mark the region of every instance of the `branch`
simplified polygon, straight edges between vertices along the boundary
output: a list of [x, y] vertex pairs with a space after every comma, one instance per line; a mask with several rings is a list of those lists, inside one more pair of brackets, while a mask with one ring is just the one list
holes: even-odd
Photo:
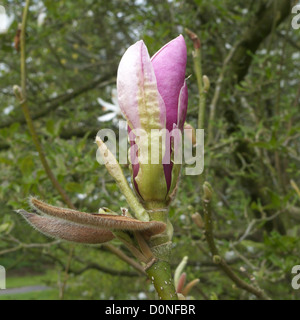
[[[59, 193], [66, 204], [72, 209], [76, 209], [71, 200], [64, 190], [60, 185], [53, 173], [49, 165], [47, 160], [43, 149], [38, 136], [30, 114], [27, 101], [26, 80], [27, 76], [26, 69], [26, 45], [25, 36], [27, 20], [28, 13], [30, 0], [26, 0], [25, 9], [24, 7], [22, 22], [20, 43], [21, 55], [21, 89], [17, 86], [14, 87], [14, 91], [16, 95], [20, 102], [25, 119], [27, 124], [35, 146], [39, 154], [40, 159], [45, 170], [54, 187]], [[78, 91], [66, 96], [66, 99], [62, 98], [59, 102], [65, 101], [71, 97], [73, 98], [84, 91], [88, 90], [89, 88], [97, 86], [101, 81], [98, 79], [90, 84], [83, 87]], [[64, 289], [67, 280], [67, 276], [70, 266], [71, 261], [73, 254], [73, 246], [72, 246], [69, 253], [67, 266], [66, 267], [66, 275], [62, 290]], [[115, 254], [116, 254], [116, 250], [113, 250], [113, 245], [107, 248]], [[50, 111], [45, 110], [41, 113], [46, 114]], [[129, 263], [132, 261], [128, 258], [127, 261]]]
[[[268, 37], [274, 27], [276, 27], [286, 19], [291, 14], [291, 5], [292, 1], [288, 0], [279, 0], [275, 1], [269, 1], [269, 5], [266, 5], [264, 1], [262, 1], [261, 5], [257, 12], [253, 22], [242, 36], [230, 62], [231, 75], [235, 77], [235, 81], [239, 82], [243, 80], [246, 75], [251, 64], [252, 63], [253, 55], [259, 47], [262, 42]], [[276, 6], [275, 10], [271, 6]]]
[[32, 120], [28, 106], [27, 99], [27, 94], [26, 85], [27, 81], [26, 62], [26, 40], [25, 42], [26, 34], [26, 26], [30, 0], [26, 0], [25, 8], [24, 8], [22, 21], [20, 41], [21, 59], [21, 89], [15, 86], [14, 91], [16, 95], [20, 102], [20, 104], [34, 144], [37, 150], [42, 164], [44, 168], [47, 175], [51, 181], [54, 187], [58, 192], [61, 196], [64, 201], [70, 208], [75, 209], [69, 197], [61, 186], [56, 178], [53, 173], [46, 158], [43, 148], [41, 144], [34, 125]]
[[253, 286], [249, 284], [237, 276], [230, 266], [227, 263], [219, 254], [218, 248], [217, 248], [214, 240], [213, 227], [213, 221], [211, 209], [212, 188], [206, 181], [203, 186], [204, 194], [203, 200], [205, 228], [205, 234], [208, 245], [211, 253], [213, 257], [213, 262], [221, 268], [225, 273], [238, 287], [247, 291], [253, 294], [258, 298], [262, 300], [270, 300], [270, 298], [266, 295], [262, 289]]
[[265, 217], [258, 219], [253, 219], [249, 224], [246, 230], [242, 236], [240, 236], [239, 240], [235, 243], [233, 244], [235, 245], [241, 242], [250, 236], [253, 232], [254, 226], [259, 223], [262, 223], [274, 220], [274, 219], [282, 213], [285, 209], [284, 209], [277, 212], [273, 215], [268, 217], [267, 218], [265, 213]]
[[[39, 110], [30, 117], [35, 120], [47, 115], [51, 112], [56, 110], [60, 106], [67, 102], [68, 102], [85, 93], [95, 88], [101, 88], [105, 87], [110, 84], [115, 83], [115, 78], [111, 78], [111, 72], [100, 77], [97, 77], [93, 80], [87, 84], [74, 90], [73, 92], [69, 93], [63, 94], [49, 101], [40, 102], [38, 108]], [[0, 123], [0, 129], [8, 127], [14, 123], [18, 122], [22, 124], [26, 123], [26, 119], [21, 115], [11, 119], [4, 122]], [[45, 108], [41, 108], [40, 105], [43, 105], [46, 104]]]
[[0, 250], [0, 255], [4, 255], [10, 253], [23, 249], [43, 248], [48, 248], [52, 246], [56, 245], [60, 243], [60, 240], [57, 240], [49, 243], [39, 244], [27, 244], [23, 243], [16, 239], [11, 237], [11, 241], [17, 243], [17, 246], [1, 251]]
[[140, 274], [145, 275], [146, 273], [143, 267], [138, 263], [134, 260], [129, 257], [116, 247], [110, 244], [105, 244], [101, 246], [109, 250], [110, 252], [114, 254], [122, 260], [126, 262], [126, 263], [130, 265], [137, 270]]
[[209, 80], [207, 76], [203, 76], [202, 67], [202, 62], [201, 43], [197, 35], [187, 28], [186, 31], [188, 35], [193, 42], [194, 48], [193, 54], [194, 68], [196, 76], [199, 96], [198, 119], [198, 129], [204, 129], [205, 121], [206, 96], [208, 92], [210, 85]]
[[[142, 267], [142, 266], [127, 256], [120, 250], [114, 246], [109, 244], [105, 244], [100, 247], [106, 249], [110, 252], [115, 254], [116, 255], [122, 260], [128, 264], [134, 267], [138, 272], [138, 273], [127, 272], [125, 270], [126, 276], [138, 276], [138, 274], [143, 275], [147, 275]], [[86, 267], [78, 271], [73, 271], [75, 270], [69, 271], [75, 274], [79, 274], [84, 272], [89, 269], [94, 269], [108, 273], [114, 275], [123, 275], [120, 273], [124, 273], [124, 271], [120, 271], [114, 270], [111, 273], [111, 268], [108, 268], [104, 267], [92, 262], [88, 263], [81, 258], [77, 256], [72, 257], [78, 262], [82, 264], [86, 265]], [[67, 253], [67, 250], [61, 246], [60, 245], [59, 249], [66, 253]]]
[[276, 34], [280, 37], [286, 40], [291, 46], [295, 48], [299, 51], [300, 51], [300, 45], [297, 43], [291, 38], [288, 35], [284, 34], [280, 33], [282, 32], [277, 31]]
[[135, 277], [137, 277], [140, 275], [136, 272], [133, 272], [121, 270], [117, 270], [110, 268], [105, 267], [95, 263], [90, 263], [92, 264], [88, 264], [83, 268], [79, 270], [74, 270], [70, 269], [69, 272], [74, 274], [75, 275], [79, 275], [89, 270], [93, 269], [108, 274], [115, 276]]
[[214, 93], [211, 103], [209, 107], [210, 112], [209, 116], [208, 129], [208, 134], [207, 145], [211, 144], [213, 140], [213, 126], [215, 118], [216, 110], [222, 88], [222, 86], [225, 74], [228, 68], [228, 65], [233, 56], [234, 53], [238, 45], [237, 43], [230, 51], [224, 61], [223, 64], [221, 71], [216, 83], [216, 87]]

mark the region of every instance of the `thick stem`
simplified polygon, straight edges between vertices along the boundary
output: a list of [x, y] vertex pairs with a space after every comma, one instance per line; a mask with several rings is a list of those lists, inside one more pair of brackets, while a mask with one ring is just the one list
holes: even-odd
[[159, 221], [163, 222], [167, 224], [167, 229], [162, 233], [151, 237], [150, 242], [150, 246], [155, 253], [153, 254], [156, 254], [160, 256], [164, 256], [166, 255], [170, 256], [170, 252], [169, 248], [171, 240], [172, 240], [169, 231], [170, 225], [168, 222], [168, 208], [165, 208], [165, 204], [156, 202], [148, 202], [144, 204], [144, 205], [150, 218], [150, 220]]
[[172, 276], [169, 262], [160, 260], [156, 260], [146, 271], [147, 275], [154, 285], [159, 297], [159, 299], [164, 300], [178, 300], [177, 294], [175, 290], [173, 278]]
[[172, 229], [172, 225], [168, 221], [168, 210], [163, 203], [150, 202], [152, 203], [147, 202], [145, 205], [150, 218], [150, 220], [162, 221], [167, 224], [167, 228], [165, 232], [161, 234], [155, 236], [150, 239], [149, 244], [155, 258], [145, 268], [149, 278], [152, 281], [160, 299], [165, 300], [178, 300], [177, 294], [175, 289], [173, 277], [171, 271], [169, 260], [171, 255], [172, 233], [169, 229]]

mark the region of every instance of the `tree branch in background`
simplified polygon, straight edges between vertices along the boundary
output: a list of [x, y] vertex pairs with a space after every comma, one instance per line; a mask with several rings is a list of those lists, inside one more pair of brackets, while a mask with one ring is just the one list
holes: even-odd
[[[269, 36], [272, 31], [273, 27], [277, 27], [281, 23], [291, 14], [291, 10], [292, 0], [278, 0], [276, 1], [262, 1], [253, 21], [249, 23], [249, 27], [242, 36], [235, 50], [229, 65], [231, 78], [232, 76], [236, 82], [242, 81], [246, 75], [253, 59], [252, 53], [254, 55], [261, 43]], [[276, 6], [275, 10], [272, 6]]]
[[211, 254], [212, 254], [213, 262], [221, 268], [224, 272], [238, 287], [247, 291], [255, 295], [258, 299], [265, 300], [270, 300], [270, 298], [266, 295], [262, 289], [253, 286], [249, 284], [237, 276], [230, 266], [227, 263], [220, 255], [215, 243], [214, 239], [213, 228], [213, 220], [211, 210], [212, 188], [206, 181], [203, 186], [204, 193], [203, 200], [203, 207], [205, 227], [205, 235]]
[[29, 130], [32, 137], [33, 142], [39, 154], [40, 159], [43, 166], [47, 175], [51, 181], [54, 187], [58, 192], [61, 196], [64, 201], [70, 208], [75, 209], [74, 205], [72, 204], [71, 200], [59, 183], [52, 171], [46, 158], [45, 154], [34, 125], [32, 120], [28, 106], [27, 98], [26, 81], [27, 76], [26, 69], [26, 44], [25, 37], [26, 27], [30, 1], [27, 0], [25, 6], [23, 13], [21, 32], [20, 38], [21, 64], [21, 88], [15, 86], [14, 91], [16, 95], [20, 102], [21, 107]]
[[[47, 115], [51, 112], [55, 110], [62, 105], [91, 90], [95, 88], [101, 88], [105, 87], [110, 84], [115, 83], [115, 78], [111, 78], [111, 74], [108, 74], [101, 77], [97, 77], [89, 83], [81, 87], [76, 89], [70, 93], [63, 94], [56, 98], [49, 101], [42, 102], [39, 104], [45, 105], [44, 109], [39, 107], [39, 111], [38, 111], [31, 116], [32, 120], [35, 120]], [[7, 127], [16, 122], [22, 123], [26, 123], [26, 118], [20, 115], [12, 119], [10, 119], [4, 122], [0, 123], [0, 129]]]
[[140, 273], [140, 274], [145, 275], [146, 275], [146, 273], [143, 267], [138, 263], [134, 260], [129, 257], [116, 247], [108, 243], [107, 244], [103, 244], [102, 247], [105, 248], [116, 255], [117, 256], [122, 260], [130, 265]]
[[237, 45], [232, 48], [227, 56], [224, 61], [223, 64], [221, 71], [217, 80], [215, 89], [213, 97], [209, 107], [209, 118], [207, 134], [208, 138], [207, 139], [207, 145], [212, 145], [214, 141], [213, 129], [214, 125], [216, 110], [222, 88], [222, 86], [224, 79], [225, 74], [228, 68], [228, 65], [237, 47]]
[[[253, 60], [253, 56], [261, 44], [269, 35], [274, 33], [276, 29], [291, 13], [292, 0], [278, 0], [276, 1], [261, 1], [259, 8], [255, 14], [254, 18], [249, 22], [249, 26], [238, 41], [228, 65], [227, 72], [226, 83], [228, 92], [233, 91], [234, 86], [237, 82], [241, 82], [245, 77]], [[251, 169], [255, 156], [255, 150], [250, 141], [240, 138], [237, 142], [236, 147], [233, 153], [238, 168], [242, 166], [241, 159], [248, 165], [245, 169], [245, 174], [241, 176], [241, 184], [248, 192], [252, 202], [256, 203], [260, 202], [263, 206], [269, 203], [268, 196], [264, 193], [263, 184], [259, 177], [251, 174]], [[238, 119], [238, 113], [231, 105], [226, 107], [224, 116], [228, 125], [227, 134], [230, 135], [241, 131], [240, 121]], [[286, 233], [285, 227], [280, 217], [267, 222], [264, 227], [268, 232], [275, 230], [282, 234]], [[266, 210], [267, 216], [273, 216], [274, 212], [271, 210]], [[256, 217], [260, 217], [260, 213], [256, 210], [253, 211]]]
[[116, 270], [111, 268], [105, 267], [95, 263], [89, 263], [91, 264], [86, 264], [82, 269], [76, 270], [70, 269], [70, 273], [74, 274], [75, 275], [80, 275], [85, 272], [89, 270], [95, 270], [114, 276], [133, 277], [137, 277], [141, 276], [136, 272], [133, 272], [121, 270]]
[[[26, 47], [25, 34], [30, 0], [26, 0], [25, 6], [23, 14], [20, 40], [21, 60], [21, 88], [17, 86], [14, 86], [14, 92], [19, 101], [27, 124], [35, 146], [39, 154], [40, 159], [47, 175], [51, 181], [54, 187], [59, 193], [66, 204], [72, 209], [76, 209], [71, 200], [59, 183], [53, 173], [49, 165], [31, 117], [30, 112], [28, 107], [26, 85], [26, 80], [27, 76], [26, 69]], [[57, 102], [52, 104], [51, 108], [54, 108], [60, 105], [60, 103], [68, 101], [80, 94], [98, 85], [104, 80], [99, 78], [91, 83], [72, 93], [73, 94], [66, 95]], [[72, 245], [69, 252], [68, 260], [65, 272], [65, 276], [60, 293], [61, 298], [63, 298], [71, 262], [74, 251], [74, 245]], [[137, 268], [137, 264], [132, 262], [130, 258], [125, 259], [125, 254], [122, 254], [122, 258], [124, 260], [135, 268]], [[117, 251], [119, 251], [111, 245], [107, 247], [109, 250], [120, 258], [121, 256]], [[49, 113], [49, 107], [35, 115], [36, 118]]]
[[201, 51], [201, 44], [200, 40], [196, 34], [190, 30], [186, 28], [186, 32], [191, 40], [192, 40], [194, 48], [193, 54], [194, 68], [196, 76], [198, 88], [199, 97], [198, 118], [198, 129], [204, 129], [205, 125], [205, 116], [206, 100], [206, 96], [208, 92], [210, 85], [210, 84], [209, 80], [207, 76], [203, 76], [201, 56], [202, 56]]
[[4, 255], [10, 253], [23, 249], [43, 248], [49, 248], [62, 242], [60, 240], [56, 240], [52, 242], [46, 243], [39, 243], [37, 244], [33, 243], [29, 244], [23, 243], [14, 237], [10, 235], [9, 236], [5, 236], [5, 239], [0, 239], [3, 240], [4, 240], [8, 242], [14, 243], [17, 245], [16, 246], [9, 248], [5, 250], [0, 251], [0, 255]]

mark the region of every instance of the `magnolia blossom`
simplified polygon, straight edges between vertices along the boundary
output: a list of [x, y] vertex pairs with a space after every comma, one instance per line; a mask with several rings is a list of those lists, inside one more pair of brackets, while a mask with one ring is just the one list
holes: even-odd
[[43, 11], [38, 14], [37, 23], [38, 27], [42, 27], [43, 26], [45, 21], [47, 17], [47, 13]]
[[[173, 129], [183, 130], [186, 116], [188, 101], [188, 93], [185, 78], [187, 54], [185, 39], [181, 35], [164, 46], [151, 58], [143, 41], [139, 41], [130, 47], [123, 56], [118, 69], [117, 82], [117, 88], [119, 105], [128, 123], [128, 130], [133, 132], [131, 143], [131, 155], [134, 186], [137, 192], [144, 201], [168, 202], [176, 186], [180, 170], [171, 160], [168, 164], [163, 161], [159, 164], [142, 163], [143, 154], [142, 150], [145, 139], [133, 139], [139, 129], [147, 133], [149, 146], [151, 142], [149, 136], [155, 130], [167, 129], [170, 133]], [[172, 148], [161, 148], [161, 158], [171, 158]], [[171, 139], [169, 136], [165, 141], [167, 145], [171, 146]], [[138, 154], [134, 149], [135, 143], [139, 148]]]
[[0, 6], [0, 34], [4, 34], [7, 33], [8, 30], [14, 19], [14, 17], [13, 15], [9, 16], [6, 14], [6, 11], [4, 7], [2, 6]]
[[113, 120], [114, 124], [117, 124], [117, 117], [118, 119], [121, 115], [121, 111], [118, 103], [117, 96], [117, 91], [118, 90], [114, 89], [112, 91], [112, 99], [111, 97], [112, 103], [107, 102], [100, 98], [97, 98], [98, 103], [102, 106], [104, 111], [109, 111], [109, 113], [107, 113], [99, 117], [98, 116], [98, 121], [103, 122], [109, 121]]
[[[119, 137], [119, 151], [123, 154], [127, 152], [127, 137], [125, 133], [127, 128], [126, 121], [119, 121], [120, 119], [124, 119], [120, 108], [118, 103], [117, 96], [117, 91], [115, 87], [113, 90], [112, 88], [112, 95], [111, 99], [112, 103], [107, 102], [101, 98], [97, 98], [98, 103], [102, 106], [103, 111], [108, 111], [110, 112], [104, 114], [104, 115], [98, 117], [97, 119], [99, 122], [103, 122], [112, 121], [112, 122], [116, 128], [117, 126], [121, 131]], [[101, 159], [100, 162], [101, 164]]]

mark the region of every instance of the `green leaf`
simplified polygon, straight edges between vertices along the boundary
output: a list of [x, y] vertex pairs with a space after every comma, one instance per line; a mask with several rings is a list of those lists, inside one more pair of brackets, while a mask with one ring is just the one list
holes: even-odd
[[54, 136], [55, 134], [55, 123], [53, 119], [49, 119], [46, 123], [46, 129], [50, 135]]
[[35, 168], [35, 164], [32, 156], [31, 155], [27, 155], [19, 161], [19, 167], [21, 171], [24, 176], [28, 176], [32, 174]]
[[6, 233], [10, 230], [11, 224], [9, 223], [3, 223], [5, 224], [1, 224], [0, 227], [0, 233]]
[[82, 193], [84, 192], [83, 188], [84, 189], [82, 185], [78, 183], [74, 182], [68, 182], [65, 186], [66, 191], [71, 192]]

